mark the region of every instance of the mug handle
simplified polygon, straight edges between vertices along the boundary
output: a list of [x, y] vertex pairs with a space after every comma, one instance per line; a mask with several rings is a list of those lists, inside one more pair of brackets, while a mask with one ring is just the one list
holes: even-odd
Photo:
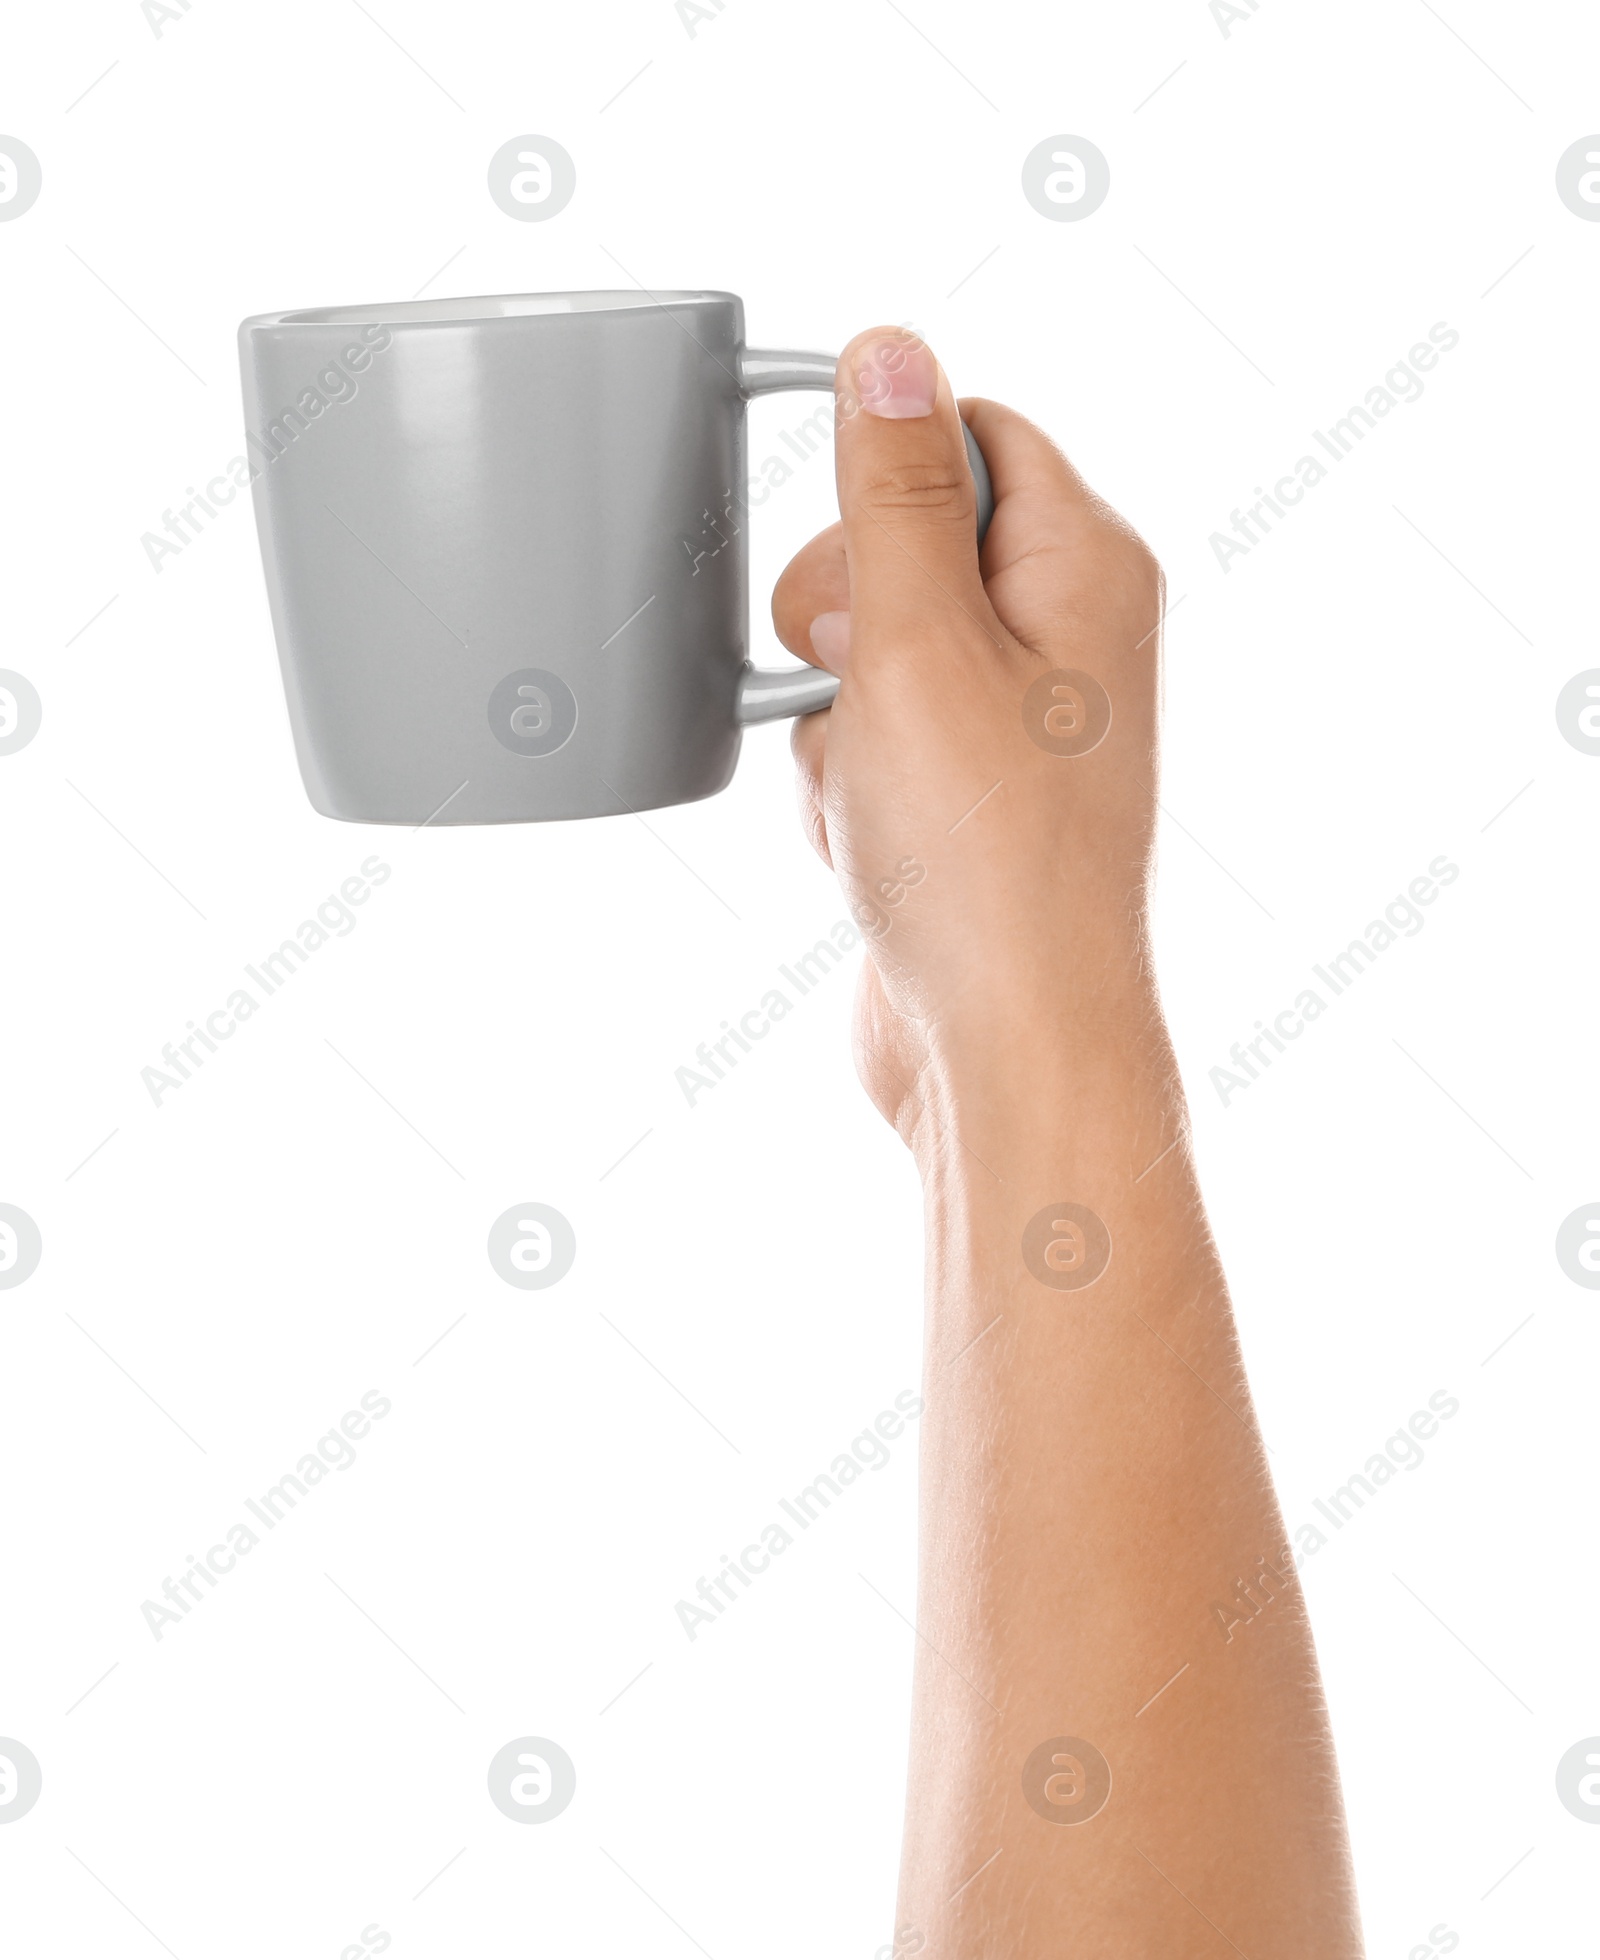
[[[820, 669], [776, 670], [745, 667], [736, 706], [736, 719], [744, 725], [808, 714], [830, 706], [839, 689], [839, 678]], [[784, 391], [815, 390], [834, 392], [837, 362], [834, 356], [799, 351], [742, 349], [739, 358], [739, 381], [743, 400]], [[969, 427], [962, 425], [977, 501], [977, 539], [981, 546], [993, 514], [994, 500], [986, 461]]]

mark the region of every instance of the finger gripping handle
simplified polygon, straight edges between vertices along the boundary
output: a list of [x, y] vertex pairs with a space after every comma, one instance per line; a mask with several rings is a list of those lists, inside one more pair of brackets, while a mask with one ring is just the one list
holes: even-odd
[[[839, 689], [838, 676], [807, 666], [796, 670], [747, 667], [742, 677], [736, 708], [738, 722], [748, 724], [809, 714], [830, 706]], [[744, 399], [780, 392], [807, 390], [834, 391], [837, 360], [832, 356], [806, 351], [744, 349], [739, 356], [739, 382]], [[977, 502], [977, 541], [981, 546], [993, 514], [994, 500], [988, 469], [975, 437], [963, 421], [962, 426]]]

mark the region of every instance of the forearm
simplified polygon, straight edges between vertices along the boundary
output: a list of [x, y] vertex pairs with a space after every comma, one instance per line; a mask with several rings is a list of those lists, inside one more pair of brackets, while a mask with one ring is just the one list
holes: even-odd
[[919, 1634], [900, 1946], [936, 1960], [1209, 1960], [1231, 1948], [1251, 1960], [1358, 1960], [1337, 1781], [1308, 1628], [1239, 1361], [1230, 1308], [1182, 1133], [1182, 1098], [1150, 975], [1143, 929], [1155, 823], [1162, 576], [1148, 550], [1039, 431], [992, 402], [963, 404], [994, 485], [994, 522], [975, 550], [976, 503], [957, 404], [927, 347], [881, 329], [854, 341], [839, 365], [840, 522], [786, 572], [773, 608], [785, 645], [842, 673], [835, 706], [796, 728], [810, 832], [871, 924], [857, 1016], [857, 1062], [870, 1094], [914, 1148], [926, 1188], [928, 1297]]
[[[1336, 1778], [1307, 1622], [1242, 1371], [1226, 1291], [1182, 1133], [1182, 1095], [1153, 993], [1132, 970], [1121, 980], [1099, 965], [1067, 1015], [1012, 1001], [924, 1074], [909, 1127], [925, 1182], [929, 1274], [918, 1654], [908, 1830], [899, 1925], [917, 1927], [933, 1955], [1054, 1958], [1069, 1938], [1084, 1955], [1214, 1954], [1218, 1932], [1255, 1960], [1351, 1960], [1359, 1951]], [[1091, 1748], [1036, 1751], [1060, 1737]]]

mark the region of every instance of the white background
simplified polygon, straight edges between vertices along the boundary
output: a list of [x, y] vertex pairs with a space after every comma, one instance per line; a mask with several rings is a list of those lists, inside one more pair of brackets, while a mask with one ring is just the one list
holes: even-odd
[[[914, 322], [956, 381], [1037, 418], [1158, 549], [1171, 586], [1158, 950], [1201, 1158], [1285, 1512], [1296, 1526], [1440, 1389], [1461, 1403], [1426, 1452], [1306, 1565], [1374, 1956], [1405, 1956], [1447, 1924], [1470, 1956], [1590, 1951], [1599, 1836], [1557, 1803], [1556, 1760], [1600, 1725], [1592, 1554], [1599, 1301], [1557, 1267], [1556, 1227], [1597, 1195], [1594, 820], [1600, 765], [1560, 738], [1555, 694], [1595, 653], [1594, 324], [1600, 234], [1556, 198], [1556, 158], [1599, 125], [1600, 28], [1577, 7], [1269, 0], [1225, 37], [1203, 0], [1089, 8], [734, 0], [691, 35], [668, 0], [570, 8], [201, 0], [157, 37], [133, 0], [14, 9], [0, 32], [0, 127], [38, 152], [44, 194], [0, 235], [5, 665], [44, 697], [43, 732], [0, 766], [7, 952], [1, 1193], [42, 1227], [41, 1267], [0, 1301], [0, 1467], [8, 1514], [0, 1609], [0, 1727], [41, 1759], [44, 1797], [0, 1838], [10, 1952], [335, 1957], [377, 1924], [395, 1954], [871, 1955], [890, 1937], [912, 1654], [914, 1434], [691, 1645], [673, 1609], [918, 1377], [920, 1204], [911, 1166], [853, 1081], [843, 972], [691, 1110], [673, 1074], [844, 911], [796, 827], [784, 735], [757, 729], [726, 795], [641, 821], [421, 833], [340, 827], [310, 812], [290, 753], [251, 517], [242, 499], [157, 574], [139, 539], [242, 448], [233, 330], [252, 311], [342, 301], [627, 284], [741, 291], [755, 343], [831, 348], [874, 320]], [[393, 872], [340, 938], [159, 1109], [139, 1075], [374, 851]], [[1207, 1075], [1441, 852], [1461, 876], [1271, 1072], [1224, 1108]], [[1441, 320], [1461, 344], [1274, 535], [1223, 574], [1207, 541]], [[393, 1402], [359, 1451], [158, 1643], [140, 1608], [371, 1389]], [[489, 1757], [523, 1735], [556, 1739], [577, 1763], [577, 1800], [548, 1826], [520, 1829], [487, 1801]], [[1021, 196], [1022, 157], [1057, 133], [1086, 135], [1110, 158], [1110, 198], [1084, 223], [1048, 223]], [[529, 1199], [573, 1220], [578, 1263], [550, 1292], [513, 1292], [484, 1256], [489, 1223]], [[515, 224], [486, 194], [489, 155], [530, 131], [576, 158], [577, 197], [550, 223]], [[826, 457], [773, 496], [755, 519], [756, 652], [772, 578], [833, 507]], [[753, 411], [753, 460], [815, 405], [781, 398]]]

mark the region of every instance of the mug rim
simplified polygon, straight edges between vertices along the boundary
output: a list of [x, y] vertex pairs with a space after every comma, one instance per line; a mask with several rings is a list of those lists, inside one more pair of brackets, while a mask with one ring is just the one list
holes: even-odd
[[383, 325], [392, 328], [419, 329], [472, 326], [689, 306], [740, 305], [737, 294], [709, 289], [652, 292], [611, 288], [450, 297], [293, 309], [250, 316], [241, 323], [240, 333], [267, 328]]

